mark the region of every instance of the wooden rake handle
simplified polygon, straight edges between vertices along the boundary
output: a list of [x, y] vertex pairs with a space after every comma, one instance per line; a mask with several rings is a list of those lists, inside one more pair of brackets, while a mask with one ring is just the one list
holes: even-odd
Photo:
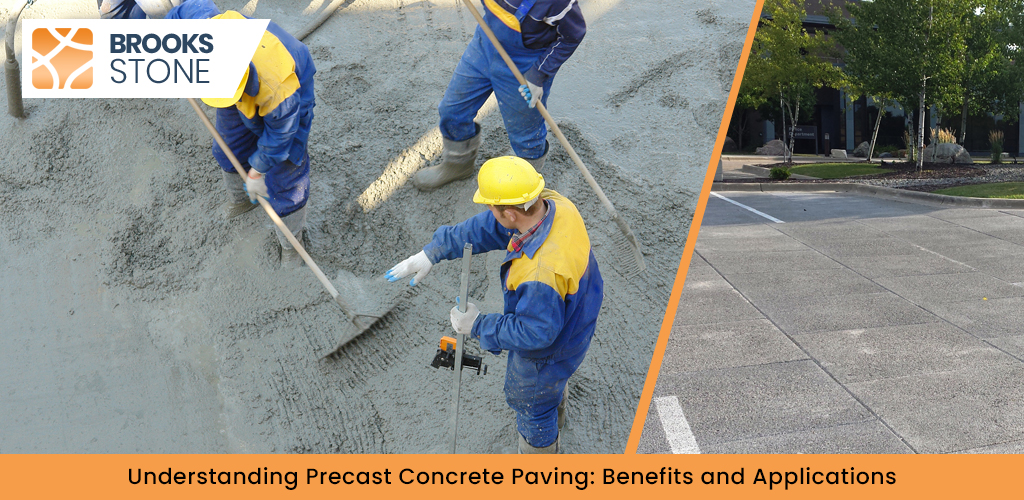
[[[567, 152], [605, 208], [614, 219], [618, 217], [616, 210], [612, 204], [564, 135], [539, 98], [536, 107], [562, 146]], [[528, 85], [527, 81], [518, 69], [479, 12], [470, 0], [462, 0], [466, 5], [511, 71], [521, 85]]]
[[[354, 318], [350, 307], [341, 300], [338, 292], [314, 261], [276, 213], [267, 200], [257, 195], [257, 199], [267, 214], [291, 244], [298, 252], [309, 268], [350, 318]], [[247, 177], [246, 173], [239, 161], [225, 142], [215, 127], [194, 98], [188, 98], [189, 102], [218, 145], [228, 158], [244, 182]]]

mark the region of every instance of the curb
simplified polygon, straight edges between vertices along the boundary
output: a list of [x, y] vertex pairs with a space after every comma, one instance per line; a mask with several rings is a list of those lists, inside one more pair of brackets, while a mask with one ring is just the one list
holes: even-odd
[[[819, 156], [794, 156], [792, 159], [797, 163], [865, 163], [865, 158], [859, 157], [839, 158]], [[757, 163], [758, 162], [772, 162], [779, 163], [785, 161], [785, 156], [751, 155], [745, 155], [723, 154], [720, 158], [725, 161], [745, 161]], [[876, 164], [880, 159], [876, 157], [871, 161]]]
[[979, 198], [953, 196], [853, 183], [735, 183], [713, 182], [712, 191], [757, 192], [788, 191], [793, 192], [832, 192], [857, 194], [895, 200], [949, 208], [1024, 209], [1024, 200], [1018, 199]]

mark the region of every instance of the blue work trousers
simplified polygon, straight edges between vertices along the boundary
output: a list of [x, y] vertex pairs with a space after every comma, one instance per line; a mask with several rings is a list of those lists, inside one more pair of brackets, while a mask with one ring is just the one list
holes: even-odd
[[[472, 40], [463, 55], [446, 90], [439, 107], [441, 133], [444, 138], [454, 141], [463, 141], [474, 137], [477, 132], [474, 122], [477, 113], [491, 93], [495, 94], [509, 139], [516, 156], [527, 159], [535, 159], [545, 155], [547, 129], [543, 118], [537, 109], [531, 109], [519, 91], [519, 83], [479, 25]], [[521, 73], [525, 73], [544, 53], [545, 49], [529, 49], [523, 46], [521, 34], [509, 28], [485, 9], [485, 20]], [[543, 87], [544, 93], [541, 100], [546, 105], [553, 78], [548, 78]]]
[[560, 360], [539, 360], [521, 357], [513, 351], [509, 351], [504, 391], [508, 405], [515, 411], [517, 430], [531, 446], [540, 448], [552, 445], [558, 437], [557, 416], [557, 408], [562, 399], [567, 381], [578, 368], [586, 356], [587, 348], [572, 357]]
[[[299, 164], [287, 161], [273, 165], [264, 175], [268, 193], [268, 200], [275, 211], [280, 217], [284, 217], [304, 207], [308, 200], [310, 183], [310, 161], [307, 153]], [[257, 151], [259, 135], [249, 127], [256, 126], [255, 120], [246, 120], [235, 107], [217, 109], [216, 128], [244, 168], [247, 173], [249, 169], [248, 158]], [[213, 146], [213, 154], [224, 171], [234, 173], [234, 168], [216, 142]]]

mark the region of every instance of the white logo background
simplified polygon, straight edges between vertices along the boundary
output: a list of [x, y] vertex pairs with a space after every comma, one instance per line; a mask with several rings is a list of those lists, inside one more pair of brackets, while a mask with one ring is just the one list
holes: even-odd
[[[227, 19], [205, 20], [61, 20], [25, 19], [23, 23], [22, 80], [27, 83], [23, 88], [23, 96], [27, 98], [127, 98], [232, 97], [243, 75], [268, 24], [268, 20], [241, 20]], [[30, 83], [32, 70], [42, 65], [42, 60], [33, 65], [32, 33], [38, 28], [87, 28], [93, 31], [93, 46], [80, 48], [93, 51], [93, 85], [87, 89], [37, 89]], [[156, 35], [161, 39], [168, 35], [186, 36], [209, 34], [213, 49], [210, 53], [177, 50], [174, 54], [164, 51], [164, 46], [153, 54], [141, 49], [128, 53], [111, 53], [111, 35]], [[192, 45], [197, 48], [204, 47], [196, 36]], [[122, 62], [111, 64], [119, 58]]]

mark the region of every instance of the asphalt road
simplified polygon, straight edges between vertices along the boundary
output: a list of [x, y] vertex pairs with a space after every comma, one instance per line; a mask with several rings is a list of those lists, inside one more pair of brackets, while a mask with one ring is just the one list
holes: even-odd
[[940, 209], [914, 204], [837, 193], [721, 192], [709, 199], [639, 448], [643, 453], [1024, 453], [1024, 217], [1024, 211], [979, 209]]

